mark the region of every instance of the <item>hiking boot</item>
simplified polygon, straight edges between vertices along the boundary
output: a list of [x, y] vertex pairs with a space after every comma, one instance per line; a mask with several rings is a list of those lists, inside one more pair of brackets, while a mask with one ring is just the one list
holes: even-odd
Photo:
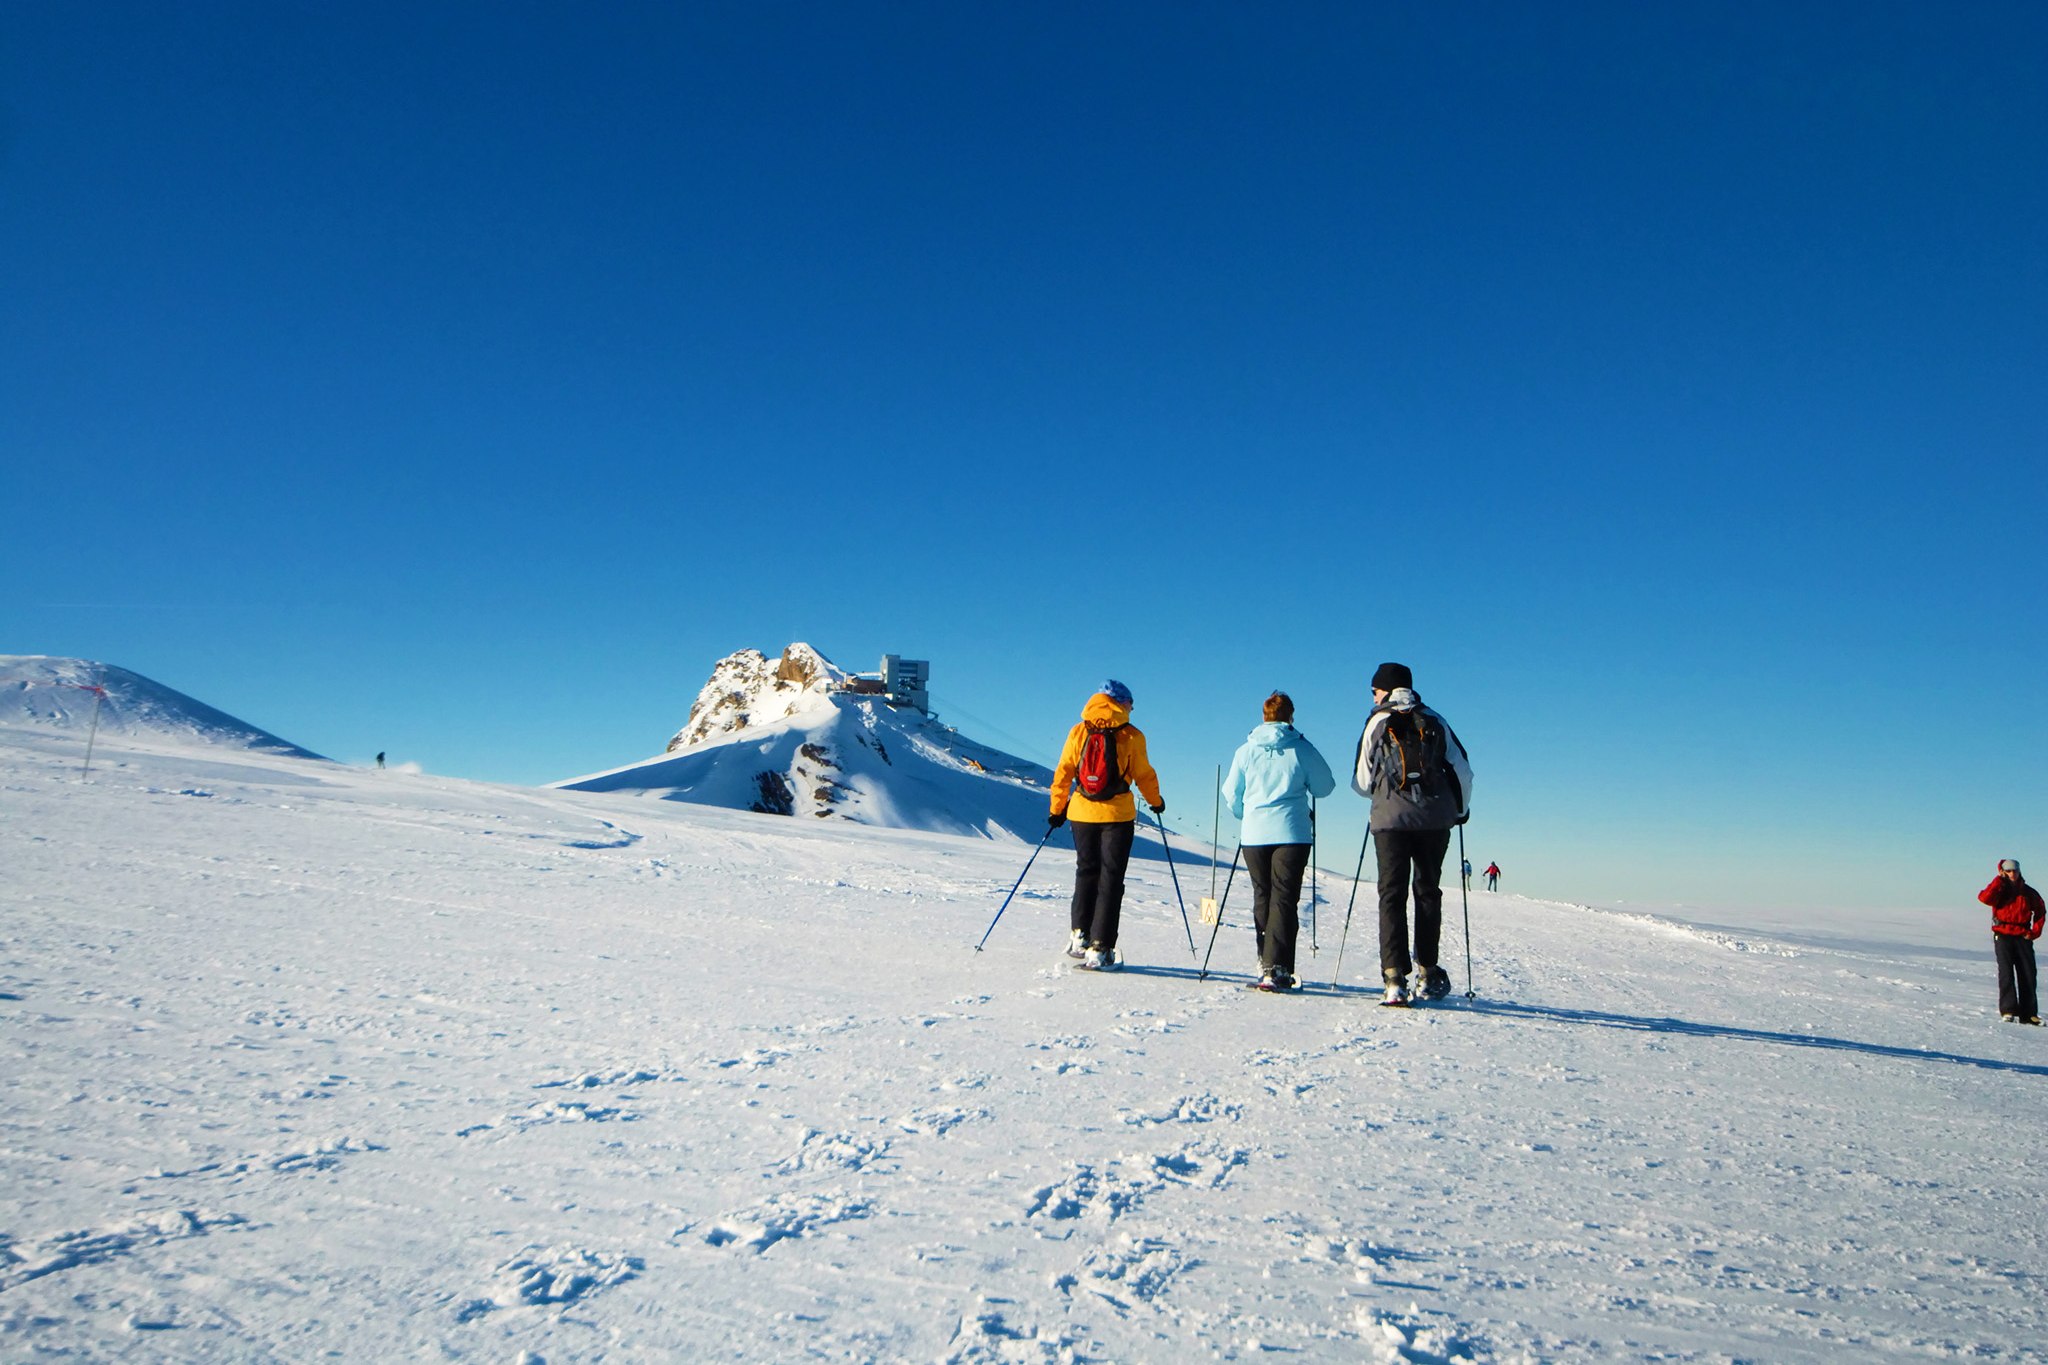
[[2000, 1018], [2001, 1022], [2020, 1022], [2022, 1017], [2015, 1013], [2001, 1013]]
[[1066, 950], [1066, 955], [1072, 958], [1079, 959], [1084, 957], [1088, 947], [1085, 933], [1081, 930], [1075, 929], [1070, 931], [1070, 938]]
[[1417, 966], [1415, 993], [1418, 998], [1429, 1000], [1442, 999], [1451, 992], [1451, 981], [1447, 972], [1440, 966]]
[[1096, 944], [1088, 948], [1081, 965], [1084, 970], [1112, 972], [1120, 969], [1121, 963], [1113, 949]]

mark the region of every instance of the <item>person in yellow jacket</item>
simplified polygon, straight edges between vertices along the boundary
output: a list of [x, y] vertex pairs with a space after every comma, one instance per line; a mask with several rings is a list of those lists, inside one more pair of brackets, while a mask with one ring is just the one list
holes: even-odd
[[[1128, 687], [1111, 679], [1084, 706], [1081, 721], [1070, 730], [1056, 767], [1051, 792], [1050, 829], [1071, 821], [1076, 855], [1076, 882], [1071, 906], [1069, 955], [1081, 959], [1086, 970], [1116, 970], [1116, 948], [1125, 876], [1135, 837], [1136, 806], [1131, 791], [1134, 784], [1156, 816], [1165, 810], [1156, 773], [1148, 759], [1144, 734], [1128, 722], [1134, 700]], [[1102, 752], [1114, 750], [1114, 770], [1091, 774], [1088, 758], [1090, 736], [1103, 736]], [[1087, 787], [1099, 776], [1098, 793], [1091, 797]]]

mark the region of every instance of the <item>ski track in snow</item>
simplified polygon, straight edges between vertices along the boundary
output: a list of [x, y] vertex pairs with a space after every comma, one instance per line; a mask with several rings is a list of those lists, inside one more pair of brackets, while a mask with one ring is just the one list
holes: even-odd
[[[1242, 922], [1224, 925], [1211, 981], [1196, 981], [1165, 868], [1133, 867], [1122, 975], [1076, 973], [1061, 955], [1068, 862], [1048, 851], [981, 954], [970, 951], [1022, 862], [1008, 846], [275, 760], [113, 749], [87, 784], [62, 739], [0, 732], [0, 1046], [0, 1357], [105, 1359], [804, 1359], [1022, 1362], [1283, 1358], [1391, 1362], [2037, 1359], [2047, 1330], [2036, 1206], [2048, 1181], [2023, 1153], [2048, 1083], [2041, 1033], [1989, 1022], [1990, 963], [1815, 947], [1507, 896], [1473, 895], [1475, 998], [1395, 1012], [1374, 1007], [1372, 925], [1355, 921], [1337, 991], [1330, 917], [1295, 998], [1242, 990], [1251, 954]], [[1448, 915], [1444, 960], [1463, 987], [1459, 921]]]

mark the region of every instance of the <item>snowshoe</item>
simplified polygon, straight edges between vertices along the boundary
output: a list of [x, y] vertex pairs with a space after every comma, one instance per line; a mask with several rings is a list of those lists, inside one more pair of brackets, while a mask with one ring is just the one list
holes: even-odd
[[1066, 950], [1066, 955], [1075, 959], [1085, 958], [1088, 946], [1085, 934], [1082, 930], [1070, 930], [1070, 938]]
[[1409, 995], [1405, 984], [1404, 973], [1391, 969], [1383, 972], [1385, 991], [1381, 1004], [1385, 1007], [1405, 1008], [1409, 1006]]
[[1417, 999], [1432, 1001], [1443, 999], [1451, 992], [1452, 984], [1448, 973], [1439, 966], [1417, 967], [1417, 977], [1414, 993]]
[[1092, 946], [1086, 950], [1080, 965], [1080, 970], [1106, 972], [1113, 972], [1119, 970], [1122, 964], [1121, 956], [1115, 950]]

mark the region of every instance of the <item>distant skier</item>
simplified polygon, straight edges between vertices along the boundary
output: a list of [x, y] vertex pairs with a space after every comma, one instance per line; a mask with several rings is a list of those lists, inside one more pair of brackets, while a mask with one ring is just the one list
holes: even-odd
[[[1450, 977], [1438, 964], [1442, 902], [1441, 875], [1452, 829], [1468, 820], [1471, 785], [1469, 761], [1464, 748], [1442, 717], [1420, 703], [1409, 667], [1393, 662], [1381, 664], [1371, 680], [1375, 705], [1360, 738], [1351, 785], [1371, 802], [1369, 827], [1376, 851], [1384, 1005], [1408, 1005], [1406, 978], [1412, 966], [1416, 973], [1416, 990], [1424, 999], [1439, 999], [1450, 990]], [[1412, 958], [1406, 905], [1412, 880], [1415, 915]]]
[[1993, 909], [1993, 930], [2001, 1021], [2040, 1025], [2034, 941], [2041, 936], [2048, 913], [2040, 893], [2024, 881], [2018, 860], [2004, 859], [1998, 863], [1998, 875], [1979, 895], [1978, 900]]
[[1312, 852], [1313, 830], [1310, 798], [1327, 796], [1334, 790], [1335, 778], [1325, 759], [1292, 724], [1294, 706], [1287, 694], [1275, 691], [1263, 702], [1264, 723], [1255, 728], [1234, 755], [1223, 790], [1232, 815], [1243, 822], [1240, 843], [1253, 888], [1253, 914], [1260, 967], [1259, 989], [1285, 991], [1295, 987], [1295, 954], [1301, 886]]
[[1487, 878], [1487, 891], [1497, 891], [1498, 883], [1501, 872], [1496, 862], [1490, 862], [1483, 875]]
[[386, 754], [381, 751], [376, 755], [375, 764], [377, 769], [381, 771], [385, 769], [386, 763]]
[[1473, 870], [1469, 859], [1461, 858], [1461, 881], [1463, 889], [1467, 891], [1471, 889]]
[[1119, 964], [1116, 952], [1125, 876], [1135, 836], [1136, 805], [1130, 790], [1135, 783], [1155, 816], [1165, 809], [1156, 773], [1148, 759], [1144, 734], [1128, 722], [1134, 700], [1128, 687], [1111, 679], [1084, 705], [1081, 721], [1070, 730], [1054, 772], [1048, 828], [1072, 821], [1076, 860], [1075, 888], [1071, 905], [1069, 955], [1081, 959], [1084, 970], [1115, 970]]

